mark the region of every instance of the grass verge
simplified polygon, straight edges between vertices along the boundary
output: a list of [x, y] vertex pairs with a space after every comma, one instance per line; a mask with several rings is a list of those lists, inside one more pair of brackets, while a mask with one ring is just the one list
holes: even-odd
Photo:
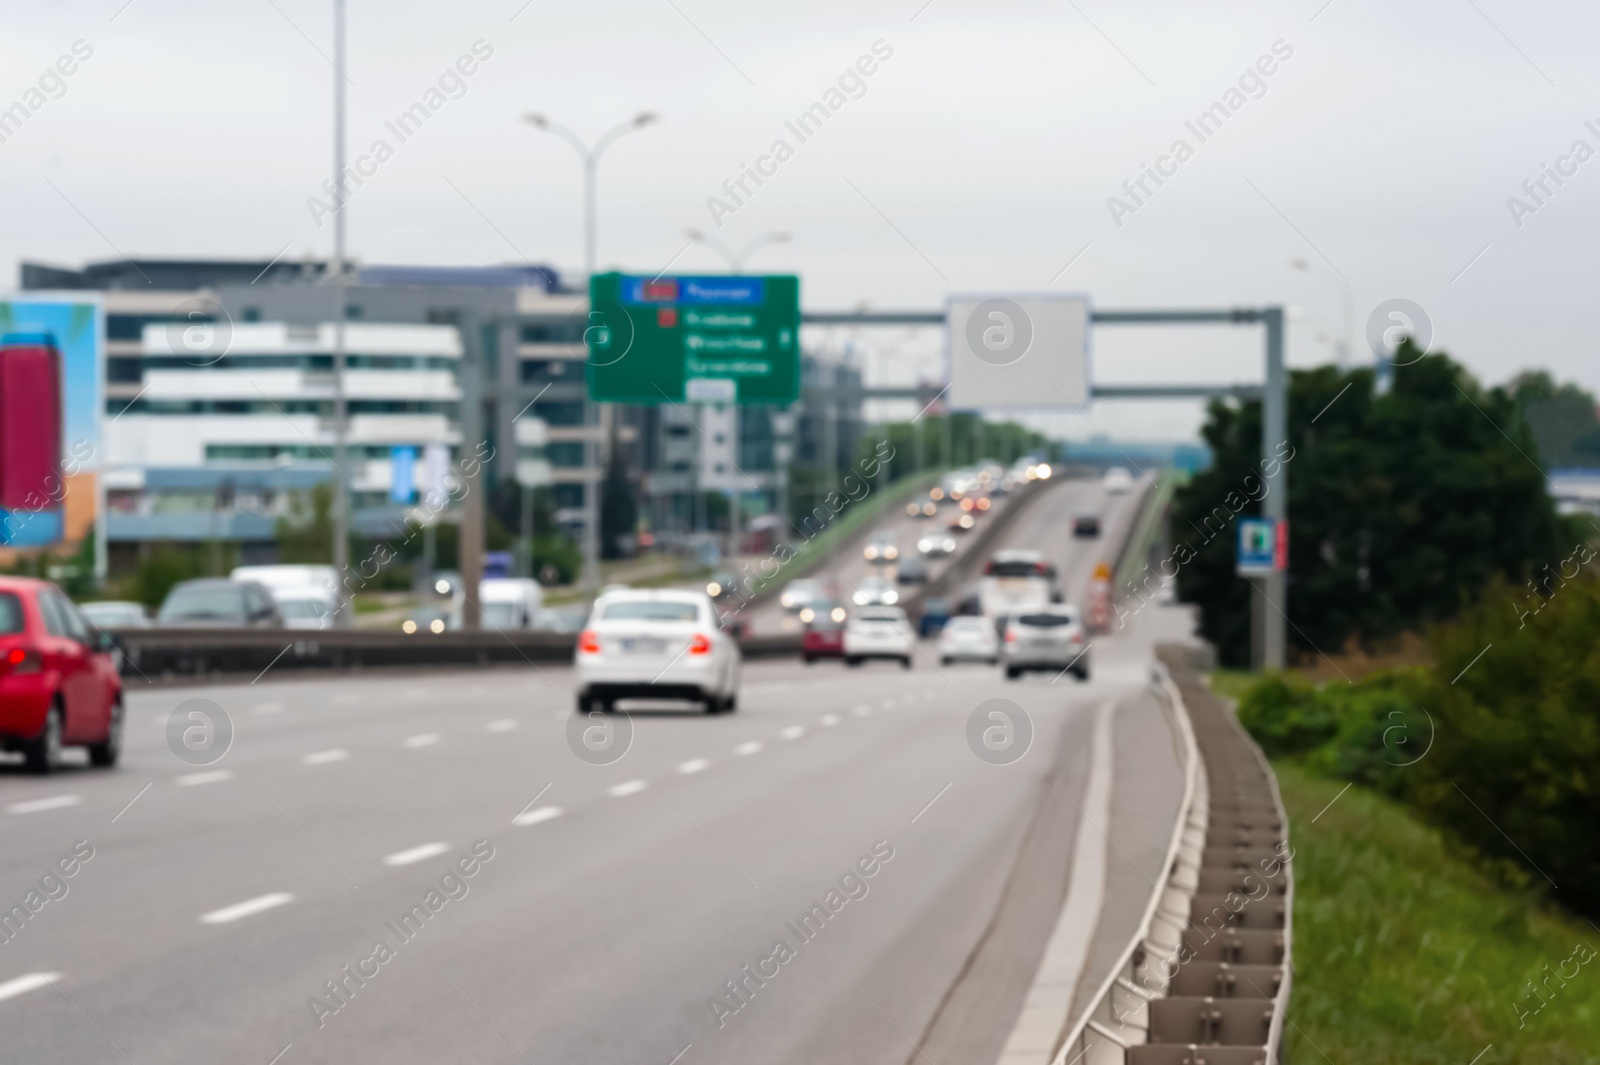
[[1549, 1065], [1600, 1061], [1600, 956], [1583, 952], [1600, 950], [1600, 930], [1585, 920], [1543, 908], [1536, 896], [1501, 888], [1401, 806], [1357, 786], [1340, 795], [1344, 783], [1311, 774], [1290, 759], [1274, 762], [1291, 824], [1290, 838], [1295, 848], [1294, 983], [1284, 1057], [1288, 1063], [1494, 1065], [1519, 1061]]

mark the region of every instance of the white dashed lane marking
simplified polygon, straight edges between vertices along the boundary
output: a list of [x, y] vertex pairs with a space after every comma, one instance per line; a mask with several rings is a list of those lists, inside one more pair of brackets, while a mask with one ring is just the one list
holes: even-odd
[[447, 844], [440, 842], [432, 842], [388, 855], [383, 860], [385, 865], [392, 866], [402, 866], [412, 864], [446, 852], [448, 848]]
[[559, 817], [563, 812], [563, 808], [559, 806], [548, 806], [535, 809], [519, 815], [513, 819], [512, 824], [519, 827], [537, 824]]
[[175, 778], [174, 783], [179, 786], [196, 786], [232, 780], [234, 775], [231, 770], [220, 769], [199, 772], [188, 774]]
[[295, 896], [291, 893], [279, 892], [264, 895], [206, 913], [199, 918], [200, 922], [206, 924], [222, 924], [229, 923], [282, 906], [294, 901]]
[[678, 773], [687, 775], [702, 771], [709, 767], [711, 763], [708, 759], [700, 758], [688, 760], [679, 764], [676, 768]]
[[413, 749], [425, 747], [437, 744], [441, 741], [441, 736], [437, 733], [425, 733], [408, 737], [403, 743], [404, 747]]
[[350, 757], [348, 750], [341, 748], [308, 753], [301, 758], [302, 764], [309, 766], [322, 765], [346, 760]]
[[864, 716], [869, 715], [872, 711], [872, 707], [867, 704], [858, 704], [854, 709], [854, 713], [859, 716]]
[[7, 806], [7, 811], [12, 814], [24, 814], [51, 810], [79, 805], [82, 800], [81, 795], [71, 794], [12, 803]]
[[498, 733], [511, 731], [516, 729], [518, 725], [517, 720], [507, 718], [488, 722], [485, 727], [487, 732], [494, 733]]
[[612, 786], [606, 790], [611, 797], [624, 797], [644, 790], [648, 785], [645, 780], [635, 779]]
[[55, 972], [37, 972], [23, 975], [0, 983], [0, 1002], [52, 984], [61, 978], [62, 974]]
[[841, 718], [836, 714], [831, 713], [823, 715], [820, 719], [820, 724], [825, 727], [831, 727], [837, 725]]
[[744, 756], [760, 752], [765, 747], [761, 740], [753, 740], [739, 744], [734, 750], [736, 755]]
[[805, 726], [796, 725], [784, 729], [780, 734], [783, 739], [788, 740], [796, 739], [802, 736], [806, 733]]

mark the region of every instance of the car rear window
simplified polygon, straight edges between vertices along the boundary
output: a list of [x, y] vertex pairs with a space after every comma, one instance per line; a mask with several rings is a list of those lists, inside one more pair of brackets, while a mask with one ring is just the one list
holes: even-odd
[[164, 619], [179, 618], [191, 618], [229, 620], [241, 619], [244, 615], [243, 586], [239, 585], [218, 585], [180, 587], [174, 590], [163, 604], [159, 616]]
[[954, 632], [969, 631], [979, 632], [992, 628], [991, 624], [987, 619], [979, 617], [959, 617], [953, 619], [947, 624], [947, 628]]
[[1075, 616], [1067, 614], [1028, 614], [1018, 616], [1017, 621], [1030, 627], [1051, 628], [1074, 624], [1077, 620]]
[[15, 634], [22, 633], [25, 628], [23, 611], [20, 599], [13, 593], [0, 593], [0, 634]]
[[856, 619], [862, 621], [896, 623], [902, 621], [902, 615], [898, 612], [872, 611], [862, 611], [855, 614]]
[[603, 620], [633, 620], [675, 622], [692, 622], [698, 619], [698, 610], [695, 603], [668, 601], [624, 601], [606, 605], [602, 614]]

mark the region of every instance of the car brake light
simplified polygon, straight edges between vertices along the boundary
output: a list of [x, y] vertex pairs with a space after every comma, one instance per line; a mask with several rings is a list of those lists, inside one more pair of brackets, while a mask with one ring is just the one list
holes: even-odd
[[1035, 573], [1041, 575], [1046, 575], [1048, 572], [1048, 566], [1044, 561], [1035, 562]]
[[598, 635], [595, 631], [586, 629], [581, 634], [579, 640], [579, 652], [589, 654], [598, 654], [601, 650]]
[[1075, 644], [1081, 644], [1083, 641], [1083, 634], [1081, 630], [1077, 630], [1072, 633], [1071, 638], [1071, 642]]
[[688, 653], [692, 655], [700, 655], [709, 653], [711, 649], [711, 641], [709, 637], [704, 634], [696, 633], [691, 637], [688, 649]]
[[1005, 640], [1009, 643], [1016, 642], [1017, 636], [1015, 630], [1007, 628], [1005, 635]]
[[40, 672], [42, 665], [42, 658], [36, 650], [14, 646], [5, 656], [5, 663], [10, 673], [15, 674], [30, 674]]

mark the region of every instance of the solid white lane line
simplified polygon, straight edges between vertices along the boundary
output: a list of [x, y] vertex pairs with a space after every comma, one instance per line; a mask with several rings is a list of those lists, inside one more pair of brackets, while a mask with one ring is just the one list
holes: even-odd
[[390, 866], [405, 866], [444, 853], [449, 849], [447, 844], [440, 842], [432, 842], [388, 855], [383, 860], [384, 864]]
[[693, 774], [704, 770], [712, 764], [708, 759], [702, 758], [696, 758], [681, 763], [676, 767], [676, 771], [681, 774]]
[[831, 727], [837, 725], [841, 718], [836, 714], [831, 713], [823, 715], [820, 719], [820, 724], [825, 727]]
[[175, 778], [174, 783], [179, 786], [195, 786], [225, 781], [232, 779], [234, 775], [231, 770], [221, 769], [198, 772], [184, 775]]
[[441, 736], [437, 733], [425, 733], [408, 737], [402, 745], [407, 748], [414, 749], [434, 745], [440, 742]]
[[62, 974], [58, 972], [37, 972], [23, 975], [4, 982], [0, 982], [0, 1002], [52, 984], [61, 978]]
[[21, 801], [9, 804], [6, 810], [12, 814], [26, 814], [79, 805], [83, 798], [76, 794], [70, 794], [33, 800]]
[[348, 749], [338, 748], [308, 753], [301, 758], [302, 764], [310, 766], [327, 764], [347, 760], [349, 756]]
[[649, 785], [645, 780], [635, 779], [612, 786], [607, 789], [608, 795], [615, 797], [624, 797], [643, 790]]
[[807, 732], [804, 726], [795, 725], [784, 729], [780, 734], [783, 739], [788, 740], [796, 739], [804, 735]]
[[515, 719], [505, 718], [486, 723], [486, 731], [493, 733], [497, 733], [506, 732], [514, 730], [518, 727], [518, 723]]
[[294, 901], [295, 897], [292, 893], [278, 892], [264, 895], [206, 913], [199, 918], [201, 923], [210, 924], [220, 924], [229, 923], [282, 906]]
[[760, 752], [765, 747], [761, 740], [753, 740], [739, 744], [734, 750], [736, 755], [743, 756]]
[[519, 827], [533, 825], [559, 817], [564, 812], [561, 806], [547, 806], [535, 809], [519, 815], [513, 819], [512, 824]]

